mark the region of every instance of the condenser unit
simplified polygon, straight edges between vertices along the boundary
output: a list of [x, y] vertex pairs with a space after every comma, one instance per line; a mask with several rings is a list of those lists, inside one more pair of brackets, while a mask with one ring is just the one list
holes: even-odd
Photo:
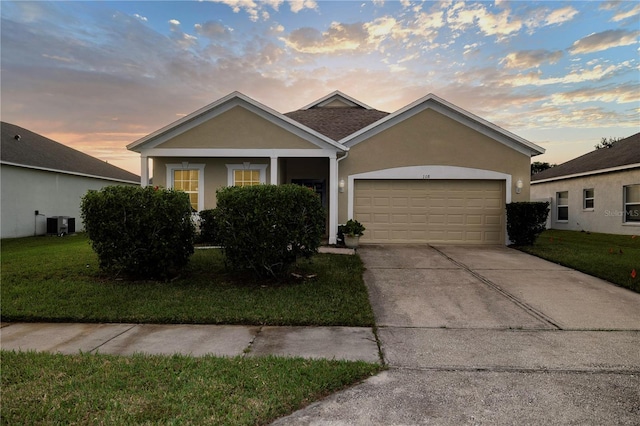
[[47, 218], [47, 234], [52, 235], [56, 235], [61, 236], [63, 235], [75, 233], [75, 218], [71, 218], [67, 216], [56, 216]]

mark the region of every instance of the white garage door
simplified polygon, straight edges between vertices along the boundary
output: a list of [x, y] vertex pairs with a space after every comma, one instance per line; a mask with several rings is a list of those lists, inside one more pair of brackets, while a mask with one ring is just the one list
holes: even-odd
[[360, 242], [381, 243], [449, 243], [472, 244], [504, 244], [505, 210], [504, 181], [484, 180], [355, 180], [354, 217], [366, 226], [366, 231]]

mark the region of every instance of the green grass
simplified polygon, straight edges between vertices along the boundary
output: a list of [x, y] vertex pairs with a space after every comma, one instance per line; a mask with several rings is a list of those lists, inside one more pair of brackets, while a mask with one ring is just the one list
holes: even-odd
[[89, 424], [121, 425], [134, 424], [227, 425], [263, 425], [304, 406], [311, 402], [381, 371], [382, 366], [358, 362], [274, 358], [231, 358], [172, 356], [149, 356], [137, 355], [129, 357], [83, 354], [73, 356], [43, 353], [21, 353], [0, 351], [2, 367], [1, 384], [2, 402], [0, 412], [2, 424], [58, 425]]
[[296, 265], [296, 270], [304, 275], [317, 274], [317, 278], [298, 280], [293, 279], [284, 283], [258, 283], [249, 275], [241, 276], [228, 273], [225, 269], [221, 252], [217, 250], [197, 250], [181, 277], [170, 282], [119, 281], [105, 276], [99, 271], [97, 258], [85, 235], [62, 237], [37, 237], [3, 240], [1, 250], [2, 281], [1, 292], [2, 321], [45, 321], [167, 323], [248, 324], [263, 325], [319, 325], [374, 326], [374, 319], [362, 277], [363, 266], [358, 256], [328, 255], [317, 255]]
[[[602, 234], [572, 231], [548, 230], [540, 235], [534, 245], [530, 247], [520, 247], [521, 250], [534, 255], [603, 279], [640, 293], [640, 236]], [[635, 268], [636, 278], [632, 278], [632, 272]]]

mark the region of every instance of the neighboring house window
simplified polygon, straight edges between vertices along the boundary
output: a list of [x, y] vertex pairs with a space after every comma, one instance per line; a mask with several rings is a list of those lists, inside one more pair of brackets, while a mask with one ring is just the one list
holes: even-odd
[[639, 223], [640, 225], [640, 184], [624, 186], [624, 222]]
[[583, 208], [586, 209], [594, 209], [594, 190], [593, 188], [591, 189], [584, 189], [583, 194]]
[[557, 221], [568, 221], [568, 191], [565, 191], [556, 193], [557, 207]]
[[228, 170], [228, 186], [252, 186], [266, 183], [266, 174], [267, 164], [252, 164], [247, 162], [242, 164], [227, 164], [226, 166]]
[[188, 194], [192, 208], [197, 212], [203, 209], [204, 205], [203, 194], [204, 164], [194, 164], [185, 163], [181, 164], [167, 164], [167, 183], [169, 187], [178, 190], [182, 190]]

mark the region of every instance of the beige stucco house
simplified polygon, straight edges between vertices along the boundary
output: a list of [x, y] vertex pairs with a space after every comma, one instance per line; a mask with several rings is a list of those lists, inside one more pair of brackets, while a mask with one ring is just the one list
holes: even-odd
[[612, 147], [599, 149], [534, 175], [531, 184], [531, 199], [550, 201], [551, 209], [547, 227], [558, 229], [632, 235], [640, 234], [640, 132], [615, 143]]
[[338, 225], [354, 217], [368, 228], [361, 241], [373, 243], [441, 243], [504, 244], [507, 240], [504, 204], [514, 201], [529, 201], [530, 158], [544, 152], [542, 148], [431, 94], [393, 113], [379, 111], [340, 92], [336, 91], [293, 112], [282, 114], [238, 92], [233, 93], [129, 145], [129, 149], [141, 154], [142, 185], [147, 184], [152, 173], [154, 185], [184, 189], [190, 194], [193, 206], [198, 211], [216, 207], [216, 189], [230, 185], [275, 184], [294, 183], [315, 188], [328, 212], [327, 226], [329, 243], [336, 243]]

